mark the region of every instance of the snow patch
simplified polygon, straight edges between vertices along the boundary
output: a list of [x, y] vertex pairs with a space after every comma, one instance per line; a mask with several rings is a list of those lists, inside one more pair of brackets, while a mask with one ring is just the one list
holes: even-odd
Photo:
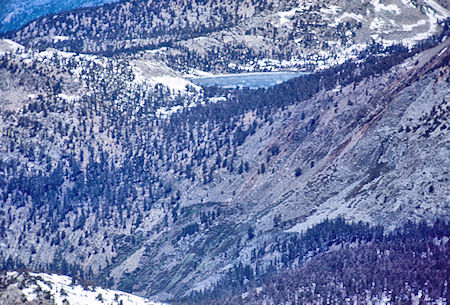
[[414, 6], [410, 0], [400, 0], [404, 6], [409, 7], [414, 7]]
[[334, 22], [330, 24], [331, 27], [335, 27], [343, 21], [350, 19], [353, 19], [359, 22], [363, 22], [365, 21], [365, 17], [363, 15], [352, 13], [345, 12], [340, 16], [336, 18], [335, 18]]
[[[53, 274], [37, 273], [29, 273], [31, 276], [36, 278], [36, 283], [29, 287], [22, 289], [28, 301], [32, 301], [35, 300], [37, 296], [36, 291], [40, 289], [49, 293], [54, 297], [55, 304], [60, 305], [67, 304], [67, 302], [72, 305], [94, 305], [115, 304], [122, 301], [124, 305], [164, 305], [161, 303], [152, 302], [144, 298], [119, 291], [94, 287], [84, 287], [80, 285], [73, 285], [71, 277]], [[13, 276], [18, 273], [9, 272]]]
[[293, 9], [289, 11], [283, 12], [279, 12], [278, 14], [279, 18], [279, 22], [278, 24], [282, 26], [283, 25], [287, 24], [293, 16], [294, 16], [298, 9], [296, 8]]
[[424, 0], [424, 1], [428, 6], [432, 8], [435, 13], [436, 17], [440, 20], [445, 19], [450, 17], [450, 12], [446, 9], [440, 5], [440, 4], [433, 0]]
[[319, 10], [323, 13], [332, 15], [336, 15], [338, 11], [338, 9], [339, 7], [335, 5], [330, 5], [327, 7], [323, 7]]
[[157, 117], [162, 118], [166, 118], [172, 114], [182, 110], [182, 109], [186, 107], [179, 105], [178, 106], [168, 107], [162, 107], [158, 109], [157, 110], [155, 114]]
[[417, 23], [413, 24], [406, 24], [402, 25], [402, 29], [405, 31], [412, 31], [414, 28], [426, 25], [427, 23], [427, 21], [423, 19], [421, 21], [420, 19]]
[[204, 71], [197, 69], [190, 69], [188, 73], [184, 75], [183, 74], [183, 78], [187, 79], [191, 78], [200, 77], [208, 77], [213, 75], [212, 73]]
[[[405, 31], [411, 31], [416, 28], [426, 26], [428, 23], [428, 29], [422, 32], [418, 32], [415, 36], [408, 38], [402, 39], [401, 42], [404, 45], [410, 47], [414, 46], [418, 42], [424, 40], [436, 33], [438, 27], [438, 23], [443, 17], [437, 14], [435, 10], [430, 8], [426, 8], [425, 10], [427, 17], [428, 15], [428, 20], [422, 19], [424, 20], [420, 20], [415, 24], [409, 25], [405, 25], [401, 28]], [[399, 43], [399, 40], [392, 40], [382, 39], [373, 36], [375, 40], [382, 41], [383, 45], [387, 46]], [[446, 10], [441, 8], [447, 12], [447, 16], [450, 16]]]
[[58, 98], [59, 97], [68, 101], [76, 101], [81, 99], [81, 97], [77, 95], [68, 95], [63, 93], [59, 93], [61, 94], [58, 94]]
[[46, 58], [51, 58], [55, 56], [58, 56], [64, 58], [70, 58], [76, 55], [75, 53], [61, 51], [56, 49], [50, 48], [47, 49], [39, 53], [38, 54], [39, 57], [43, 59]]
[[24, 46], [13, 41], [9, 39], [0, 39], [0, 56], [5, 54], [14, 52], [18, 50], [23, 50], [24, 48]]
[[292, 17], [298, 12], [301, 12], [308, 8], [308, 7], [305, 5], [290, 9], [289, 11], [279, 12], [277, 14], [278, 20], [273, 25], [277, 27], [284, 26], [288, 26], [290, 22]]
[[172, 90], [177, 92], [186, 91], [188, 87], [193, 87], [200, 91], [200, 88], [181, 76], [176, 73], [176, 72], [160, 62], [147, 60], [137, 60], [131, 62], [131, 63], [135, 77], [135, 82], [140, 83], [148, 83], [154, 85], [161, 84], [167, 87]]
[[67, 36], [51, 36], [51, 39], [52, 37], [54, 43], [55, 43], [68, 40], [71, 39]]
[[380, 32], [386, 24], [386, 23], [383, 19], [379, 17], [375, 17], [370, 24], [370, 26], [369, 26], [371, 30], [376, 32]]
[[222, 102], [226, 102], [227, 100], [227, 98], [225, 97], [211, 97], [213, 98], [209, 98], [209, 102], [213, 103]]
[[372, 1], [372, 5], [374, 6], [375, 12], [379, 12], [386, 11], [394, 13], [395, 15], [399, 15], [401, 14], [401, 10], [397, 5], [393, 4], [388, 4], [388, 5], [380, 3], [380, 0], [374, 0], [376, 1]]
[[176, 77], [165, 75], [166, 76], [161, 76], [153, 77], [152, 80], [156, 83], [161, 84], [175, 91], [185, 91], [188, 85], [189, 86], [195, 86], [190, 82], [185, 79], [180, 77]]

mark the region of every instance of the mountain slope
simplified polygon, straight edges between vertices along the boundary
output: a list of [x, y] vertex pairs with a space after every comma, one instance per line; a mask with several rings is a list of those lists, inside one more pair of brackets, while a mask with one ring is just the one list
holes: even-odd
[[75, 9], [78, 8], [95, 6], [118, 1], [112, 0], [85, 0], [55, 1], [50, 0], [40, 1], [29, 0], [15, 1], [1, 0], [0, 5], [1, 9], [0, 14], [0, 33], [14, 30], [22, 26], [36, 18], [40, 17], [44, 15], [57, 13], [62, 11]]
[[[109, 286], [164, 300], [180, 297], [208, 287], [221, 280], [230, 268], [243, 264], [255, 267], [251, 252], [274, 245], [327, 218], [341, 216], [350, 221], [362, 220], [394, 228], [409, 220], [432, 220], [440, 216], [448, 221], [448, 121], [449, 39], [416, 55], [396, 46], [383, 55], [369, 57], [366, 62], [350, 63], [291, 81], [267, 90], [200, 89], [189, 85], [180, 90], [160, 83], [154, 77], [161, 69], [178, 77], [177, 73], [146, 57], [138, 56], [110, 58], [48, 50], [41, 52], [32, 49], [3, 54], [0, 63], [2, 77], [0, 166], [1, 170], [0, 255], [4, 268], [30, 267], [81, 276]], [[268, 265], [283, 254], [274, 247], [260, 258], [257, 264]], [[184, 110], [161, 117], [157, 114], [177, 106]]]
[[76, 0], [62, 1], [46, 0], [42, 1], [28, 0], [15, 1], [1, 0], [0, 5], [1, 9], [0, 14], [0, 33], [14, 30], [20, 27], [36, 18], [49, 14], [57, 13], [62, 11], [75, 9], [77, 8], [101, 5], [107, 3], [118, 2], [114, 0]]
[[[446, 186], [448, 179], [447, 165], [448, 119], [448, 69], [444, 67], [424, 74], [433, 64], [429, 62], [431, 55], [426, 53], [421, 58], [410, 60], [401, 68], [397, 66], [388, 73], [351, 84], [336, 90], [323, 91], [309, 100], [297, 103], [282, 111], [275, 112], [264, 121], [256, 120], [259, 126], [254, 135], [249, 136], [233, 157], [235, 170], [221, 170], [206, 187], [183, 185], [184, 192], [181, 207], [186, 203], [214, 201], [208, 205], [202, 204], [183, 209], [177, 217], [178, 226], [183, 225], [182, 230], [171, 229], [164, 239], [161, 235], [150, 247], [146, 247], [140, 261], [144, 268], [135, 269], [136, 277], [154, 276], [152, 265], [164, 258], [172, 273], [180, 272], [180, 278], [190, 270], [197, 284], [192, 288], [200, 290], [212, 284], [226, 272], [230, 261], [249, 263], [252, 252], [265, 243], [269, 245], [277, 238], [286, 238], [283, 232], [299, 232], [324, 219], [341, 216], [354, 221], [363, 220], [393, 228], [408, 219], [432, 219], [438, 216], [447, 217], [449, 194]], [[170, 248], [170, 254], [161, 253], [157, 249], [170, 241], [177, 240], [181, 233], [182, 239]], [[445, 62], [446, 47], [442, 46], [431, 52], [435, 55], [445, 50], [437, 62]], [[150, 295], [157, 292], [148, 285], [134, 285], [133, 289], [144, 289]], [[288, 99], [292, 97], [286, 84], [274, 96], [285, 95]], [[238, 174], [241, 161], [249, 163], [250, 172]], [[192, 280], [188, 277], [179, 284], [187, 290]], [[227, 217], [213, 219], [218, 210]], [[274, 253], [264, 258], [262, 263], [273, 258]], [[180, 257], [190, 258], [180, 263]], [[191, 215], [198, 210], [199, 216]], [[195, 235], [188, 233], [191, 228]], [[414, 66], [416, 59], [420, 64]]]
[[[332, 291], [339, 291], [337, 304], [347, 297], [363, 302], [363, 291], [370, 291], [365, 300], [381, 301], [388, 296], [397, 302], [395, 291], [417, 295], [422, 291], [436, 302], [443, 298], [445, 259], [448, 255], [449, 188], [449, 74], [450, 40], [448, 36], [449, 12], [436, 1], [276, 1], [151, 1], [135, 0], [41, 17], [0, 39], [0, 269], [56, 271], [157, 300], [244, 303], [250, 295], [255, 304], [265, 299], [277, 304], [292, 302], [292, 295], [281, 296], [274, 293], [276, 277], [287, 275], [286, 285], [291, 285], [321, 262], [346, 257], [361, 277], [380, 247], [397, 254], [376, 266], [386, 279], [359, 280], [354, 286], [346, 268], [342, 277], [333, 277], [327, 272], [340, 266], [326, 265], [325, 278], [312, 274]], [[267, 71], [288, 69], [314, 71], [268, 89], [199, 88], [183, 76], [222, 72]], [[395, 272], [412, 286], [394, 286], [383, 264], [404, 266], [407, 257], [421, 266], [426, 265], [429, 253], [435, 253], [437, 271], [427, 268], [426, 281], [396, 268]], [[328, 302], [315, 288], [302, 281], [295, 296]], [[439, 289], [426, 289], [435, 274]], [[403, 226], [405, 233], [388, 235]], [[407, 222], [423, 223], [411, 229]], [[353, 261], [361, 254], [366, 260]], [[419, 230], [430, 233], [423, 238]]]
[[[282, 257], [273, 260], [267, 271], [260, 265], [253, 269], [248, 265], [236, 265], [213, 289], [196, 293], [178, 303], [187, 304], [346, 304], [352, 303], [373, 304], [416, 304], [422, 302], [441, 305], [446, 303], [448, 270], [448, 223], [437, 221], [430, 227], [423, 222], [415, 224], [410, 222], [389, 233], [383, 232], [382, 226], [370, 227], [362, 223], [349, 224], [338, 218], [331, 221], [325, 221], [308, 230], [300, 237], [294, 236], [271, 246], [283, 251]], [[252, 255], [259, 257], [265, 254], [262, 248]]]
[[448, 10], [434, 1], [390, 1], [389, 5], [378, 1], [367, 3], [356, 1], [318, 1], [310, 2], [286, 0], [254, 1], [230, 1], [222, 2], [191, 0], [187, 2], [173, 0], [164, 2], [136, 0], [107, 6], [63, 13], [38, 19], [6, 36], [29, 47], [54, 47], [67, 51], [109, 54], [155, 49], [157, 54], [176, 70], [202, 69], [214, 72], [231, 71], [246, 71], [281, 69], [313, 69], [340, 63], [351, 58], [358, 58], [363, 51], [378, 52], [385, 46], [400, 43], [411, 46], [440, 31], [439, 23], [450, 16]]

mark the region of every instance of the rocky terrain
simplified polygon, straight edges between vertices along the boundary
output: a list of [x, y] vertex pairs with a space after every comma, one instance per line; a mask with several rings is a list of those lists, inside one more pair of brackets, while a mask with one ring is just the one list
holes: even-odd
[[[203, 304], [261, 304], [290, 304], [294, 301], [342, 303], [344, 299], [377, 302], [391, 300], [394, 304], [427, 298], [442, 304], [447, 288], [449, 220], [449, 66], [448, 12], [443, 3], [398, 1], [362, 3], [346, 2], [306, 4], [272, 1], [253, 3], [189, 1], [189, 6], [173, 0], [167, 9], [151, 1], [131, 1], [95, 8], [71, 11], [38, 19], [0, 40], [0, 267], [8, 271], [26, 268], [42, 272], [54, 271], [161, 301]], [[196, 86], [186, 77], [211, 72], [278, 70], [287, 68], [314, 71], [270, 88], [240, 89]], [[379, 278], [362, 278], [368, 265], [379, 269]], [[350, 267], [325, 264], [338, 258], [350, 261]], [[409, 285], [397, 286], [389, 274], [390, 270]], [[401, 273], [413, 260], [421, 271]], [[216, 19], [204, 20], [200, 17], [214, 11]], [[274, 285], [279, 277], [287, 279], [281, 288]], [[297, 280], [311, 273], [310, 284]], [[283, 297], [273, 292], [292, 287]], [[309, 284], [324, 285], [319, 291]], [[125, 24], [117, 33], [117, 24]], [[331, 277], [337, 271], [342, 277]], [[323, 54], [319, 58], [306, 55]]]

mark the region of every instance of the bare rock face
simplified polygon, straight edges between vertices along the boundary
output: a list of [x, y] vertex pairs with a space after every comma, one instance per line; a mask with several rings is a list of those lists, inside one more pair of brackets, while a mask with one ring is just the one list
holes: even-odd
[[[254, 201], [263, 201], [267, 194], [273, 194], [284, 218], [302, 217], [311, 213], [313, 221], [343, 215], [354, 221], [364, 220], [393, 226], [405, 216], [415, 218], [428, 214], [430, 218], [438, 215], [437, 210], [446, 211], [448, 206], [447, 175], [446, 165], [448, 106], [447, 68], [443, 68], [425, 76], [419, 76], [413, 71], [420, 71], [422, 63], [419, 57], [416, 67], [410, 62], [390, 73], [339, 89], [339, 93], [324, 92], [296, 109], [290, 109], [294, 117], [283, 124], [273, 126], [274, 139], [269, 140], [266, 145], [279, 145], [282, 152], [269, 163], [268, 171], [275, 167], [275, 173], [264, 179], [287, 182], [267, 189], [263, 181], [257, 194], [263, 194]], [[314, 119], [299, 124], [294, 115], [307, 112], [318, 114]], [[302, 176], [294, 177], [294, 167], [302, 168]], [[301, 229], [302, 224], [289, 230]], [[421, 202], [415, 206], [407, 202]], [[299, 208], [293, 210], [292, 205]]]

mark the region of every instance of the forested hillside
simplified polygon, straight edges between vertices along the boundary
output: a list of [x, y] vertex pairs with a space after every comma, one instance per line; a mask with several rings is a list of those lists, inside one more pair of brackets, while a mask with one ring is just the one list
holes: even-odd
[[[448, 10], [436, 1], [347, 2], [253, 1], [154, 1], [132, 0], [100, 7], [79, 9], [39, 18], [0, 39], [0, 270], [28, 270], [66, 275], [99, 285], [174, 304], [313, 304], [429, 302], [442, 305], [448, 294], [449, 185], [450, 44]], [[196, 86], [191, 78], [225, 72], [278, 71], [293, 70], [301, 76], [267, 88]], [[0, 284], [0, 298], [13, 284]]]
[[308, 1], [281, 0], [209, 1], [197, 0], [181, 1], [177, 0], [161, 1], [134, 0], [93, 8], [88, 8], [42, 17], [4, 36], [29, 47], [42, 48], [52, 47], [65, 51], [107, 55], [120, 54], [134, 54], [138, 51], [150, 51], [157, 58], [164, 61], [174, 69], [195, 74], [197, 70], [216, 72], [257, 71], [267, 71], [283, 69], [301, 69], [310, 71], [342, 63], [349, 59], [358, 59], [368, 52], [375, 54], [394, 44], [412, 46], [436, 33], [450, 14], [443, 6], [431, 0], [409, 2], [397, 0], [388, 5], [379, 1], [367, 4], [357, 1]]
[[[55, 270], [147, 296], [158, 294], [163, 298], [179, 296], [211, 285], [227, 274], [227, 265], [249, 264], [252, 252], [285, 236], [283, 232], [296, 232], [325, 218], [341, 215], [354, 220], [364, 219], [394, 227], [409, 219], [430, 219], [447, 215], [446, 166], [445, 140], [448, 128], [448, 68], [443, 64], [448, 60], [447, 42], [414, 55], [401, 48], [359, 64], [351, 63], [315, 74], [307, 75], [270, 89], [252, 90], [205, 89], [200, 96], [193, 86], [177, 93], [162, 86], [136, 82], [132, 63], [125, 60], [117, 62], [98, 57], [67, 56], [57, 52], [41, 63], [32, 59], [42, 53], [24, 56], [21, 52], [2, 57], [2, 72], [9, 81], [3, 96], [16, 102], [3, 103], [2, 122], [2, 211], [1, 232], [4, 242], [1, 249], [4, 268], [28, 267], [43, 270]], [[161, 117], [156, 115], [156, 109], [176, 105], [187, 99], [198, 105]], [[397, 152], [391, 137], [407, 140], [409, 146], [422, 145], [422, 154]], [[384, 186], [409, 183], [405, 175], [415, 177], [409, 193]], [[428, 168], [425, 173], [417, 165], [405, 173], [404, 167], [425, 157], [431, 159], [419, 162]], [[278, 251], [272, 250], [260, 259], [266, 264], [278, 256]], [[415, 103], [422, 103], [423, 114], [417, 118]], [[11, 98], [11, 91], [24, 92], [21, 99]], [[45, 82], [40, 82], [39, 74], [53, 75]], [[225, 101], [209, 102], [211, 97], [226, 97]], [[434, 150], [435, 154], [426, 154], [427, 147]], [[137, 284], [136, 277], [144, 279]]]
[[[386, 234], [381, 226], [372, 228], [362, 223], [348, 225], [341, 218], [333, 221], [326, 221], [313, 227], [299, 237], [295, 236], [271, 246], [284, 255], [270, 263], [269, 268], [257, 265], [255, 269], [249, 266], [240, 265], [231, 270], [224, 279], [214, 289], [201, 293], [195, 293], [185, 302], [195, 304], [318, 304], [374, 303], [406, 304], [419, 302], [445, 303], [448, 295], [448, 234], [449, 230], [448, 223], [437, 221], [431, 227], [424, 223], [417, 224], [409, 223], [393, 232]], [[267, 250], [262, 248], [254, 252], [255, 261]]]

